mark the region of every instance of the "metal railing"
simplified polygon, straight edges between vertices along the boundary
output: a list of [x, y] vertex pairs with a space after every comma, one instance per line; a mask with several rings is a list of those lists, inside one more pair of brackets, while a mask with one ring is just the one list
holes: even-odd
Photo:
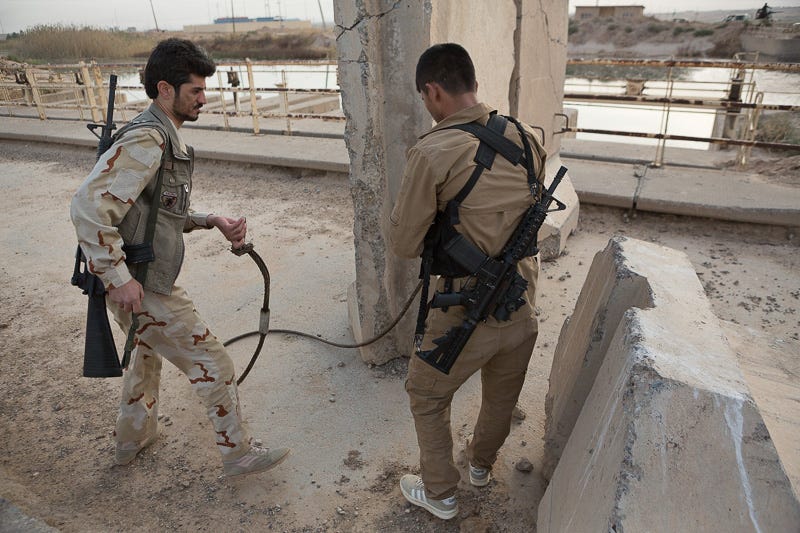
[[[566, 120], [564, 127], [555, 133], [582, 133], [655, 139], [657, 143], [652, 166], [663, 166], [667, 141], [683, 141], [738, 146], [737, 163], [745, 165], [753, 147], [800, 150], [799, 145], [759, 141], [754, 137], [762, 111], [798, 112], [800, 106], [787, 104], [764, 104], [764, 94], [755, 86], [754, 71], [761, 69], [800, 73], [800, 64], [762, 63], [744, 60], [740, 56], [732, 61], [603, 59], [569, 59], [568, 65], [607, 67], [645, 67], [665, 70], [660, 79], [634, 79], [604, 83], [593, 80], [585, 84], [567, 80], [564, 101], [595, 106], [631, 107], [660, 113], [660, 125], [656, 132], [627, 131], [599, 128], [582, 128]], [[234, 129], [261, 133], [267, 120], [271, 129], [289, 136], [295, 132], [298, 121], [315, 120], [312, 129], [319, 129], [322, 122], [340, 122], [345, 120], [340, 103], [340, 90], [336, 87], [336, 61], [245, 61], [219, 63], [215, 76], [208, 80], [206, 114], [214, 118], [204, 120], [205, 127], [228, 130]], [[107, 101], [107, 80], [112, 73], [119, 75], [115, 106], [120, 121], [125, 122], [150, 104], [142, 86], [140, 64], [80, 64], [16, 68], [0, 67], [0, 113], [12, 115], [33, 109], [40, 119], [69, 118], [102, 122]], [[711, 136], [674, 134], [669, 132], [672, 115], [678, 109], [714, 114], [718, 123]], [[729, 74], [725, 82], [687, 81], [677, 78], [676, 68], [728, 68]], [[329, 136], [341, 136], [341, 130], [335, 130]], [[308, 75], [317, 79], [302, 79]]]
[[[324, 121], [344, 121], [345, 117], [341, 111], [339, 90], [336, 86], [336, 63], [332, 61], [246, 61], [240, 62], [226, 62], [218, 64], [217, 73], [207, 81], [206, 96], [208, 101], [203, 112], [221, 119], [221, 129], [230, 130], [235, 119], [244, 118], [251, 122], [248, 129], [257, 134], [261, 132], [263, 119], [279, 119], [281, 133], [292, 135], [295, 120], [316, 119]], [[20, 113], [23, 108], [34, 109], [40, 119], [55, 118], [73, 118], [101, 122], [107, 105], [108, 81], [110, 74], [117, 74], [121, 80], [117, 87], [115, 107], [122, 123], [145, 108], [151, 102], [145, 95], [141, 74], [142, 66], [135, 64], [102, 64], [82, 62], [74, 65], [49, 65], [20, 68], [0, 67], [0, 109], [5, 108], [5, 114], [12, 115]], [[300, 78], [312, 74], [319, 78], [314, 82], [317, 87], [302, 87], [303, 83], [292, 83], [291, 77]]]
[[[664, 165], [664, 154], [667, 141], [683, 141], [739, 147], [736, 164], [745, 166], [753, 147], [783, 150], [800, 150], [800, 145], [756, 140], [757, 127], [762, 110], [799, 112], [800, 106], [788, 104], [764, 104], [764, 93], [758, 90], [754, 77], [755, 70], [779, 70], [792, 73], [800, 73], [800, 63], [758, 63], [756, 55], [753, 61], [743, 61], [740, 54], [734, 61], [668, 60], [596, 59], [569, 59], [568, 65], [611, 67], [642, 67], [664, 69], [663, 80], [629, 79], [622, 83], [583, 82], [567, 81], [564, 96], [565, 106], [571, 102], [610, 107], [646, 109], [660, 113], [660, 125], [657, 132], [626, 131], [596, 128], [581, 128], [571, 124], [567, 115], [559, 113], [566, 125], [557, 133], [581, 133], [633, 137], [657, 140], [656, 149], [651, 165], [656, 167]], [[715, 115], [715, 126], [711, 136], [669, 134], [670, 116], [678, 108]], [[724, 68], [730, 71], [727, 82], [677, 80], [674, 70], [686, 68]]]

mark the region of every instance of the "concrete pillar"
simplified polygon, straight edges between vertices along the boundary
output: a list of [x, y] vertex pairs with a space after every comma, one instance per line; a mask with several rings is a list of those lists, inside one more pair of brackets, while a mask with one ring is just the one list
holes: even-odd
[[[519, 107], [519, 118], [544, 129], [549, 151], [548, 175], [552, 178], [558, 166], [557, 141], [552, 137], [553, 115], [561, 110], [566, 54], [567, 2], [563, 0], [500, 0], [490, 3], [480, 0], [411, 0], [404, 2], [384, 0], [334, 0], [342, 104], [347, 120], [345, 138], [351, 161], [350, 180], [355, 212], [356, 283], [349, 290], [350, 321], [356, 340], [370, 338], [393, 320], [417, 283], [418, 262], [399, 259], [387, 252], [381, 231], [381, 222], [388, 218], [402, 178], [406, 150], [415, 143], [417, 136], [430, 129], [432, 122], [414, 88], [414, 71], [419, 54], [436, 42], [459, 42], [469, 51], [475, 63], [480, 99], [504, 113], [514, 113]], [[410, 352], [416, 305], [387, 337], [361, 351], [364, 361], [379, 364]], [[577, 197], [568, 179], [559, 188], [558, 198], [570, 205], [570, 215], [550, 220], [539, 236], [543, 256], [556, 256], [562, 250], [571, 227], [561, 230], [564, 221], [577, 222]], [[533, 58], [547, 63], [549, 70], [533, 77], [530, 65], [522, 65]], [[548, 18], [548, 28], [553, 34], [539, 32], [536, 20], [544, 13]], [[537, 101], [520, 105], [525, 98], [533, 98]], [[540, 80], [528, 88], [528, 80]]]
[[[538, 511], [537, 532], [664, 531], [795, 532], [800, 521], [800, 505], [771, 436], [769, 428], [753, 400], [721, 324], [715, 316], [688, 258], [681, 252], [633, 239], [617, 238], [595, 257], [574, 313], [560, 338], [554, 367], [572, 368], [573, 377], [564, 372], [551, 374], [549, 397], [571, 406], [569, 419], [548, 413], [548, 427], [561, 427], [568, 437]], [[581, 369], [586, 365], [594, 367], [587, 373]], [[572, 421], [573, 406], [579, 413]], [[566, 341], [573, 349], [561, 348]], [[578, 342], [571, 335], [585, 337]]]
[[[561, 136], [553, 133], [564, 125], [564, 119], [555, 115], [563, 111], [564, 84], [566, 73], [568, 22], [568, 2], [564, 0], [516, 0], [518, 23], [518, 28], [515, 34], [516, 65], [515, 74], [509, 85], [510, 111], [529, 124], [540, 127], [544, 130], [544, 144], [548, 153], [547, 176], [551, 179], [562, 164], [560, 157]], [[540, 231], [539, 240], [542, 259], [556, 258], [565, 247], [567, 238], [577, 227], [579, 212], [578, 198], [568, 173], [559, 187], [557, 197], [568, 206], [567, 210], [549, 215], [547, 225]]]

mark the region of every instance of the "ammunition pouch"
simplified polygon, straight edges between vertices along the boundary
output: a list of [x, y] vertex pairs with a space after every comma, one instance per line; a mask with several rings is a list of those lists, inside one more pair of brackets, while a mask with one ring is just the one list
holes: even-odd
[[431, 256], [430, 275], [437, 275], [452, 278], [466, 277], [472, 273], [463, 266], [460, 261], [453, 257], [447, 251], [454, 241], [465, 238], [455, 229], [455, 225], [458, 221], [456, 210], [455, 223], [453, 221], [453, 216], [449, 213], [451, 204], [448, 204], [448, 209], [438, 212], [433, 223], [426, 234], [424, 242], [424, 248]]

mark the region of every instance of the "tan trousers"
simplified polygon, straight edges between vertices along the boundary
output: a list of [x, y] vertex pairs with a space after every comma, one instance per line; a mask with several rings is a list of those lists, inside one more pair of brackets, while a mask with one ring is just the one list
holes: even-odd
[[[210, 331], [198, 314], [184, 289], [175, 286], [170, 297], [145, 290], [136, 338], [136, 345], [129, 366], [124, 372], [122, 394], [116, 426], [115, 437], [118, 444], [129, 447], [134, 443], [140, 444], [157, 431], [157, 413], [162, 356], [186, 374], [194, 390], [202, 400], [214, 429], [216, 443], [224, 461], [235, 460], [249, 451], [250, 438], [242, 423], [233, 363], [222, 344]], [[114, 304], [109, 302], [115, 319], [127, 336], [131, 321], [130, 313], [124, 313]]]
[[[479, 324], [448, 375], [438, 371], [415, 355], [411, 357], [406, 385], [420, 449], [420, 465], [427, 496], [434, 499], [445, 499], [455, 493], [460, 476], [453, 459], [453, 443], [450, 419], [450, 406], [454, 393], [476, 371], [481, 370], [482, 394], [481, 407], [467, 453], [468, 459], [473, 466], [491, 469], [499, 450], [509, 433], [513, 409], [518, 399], [537, 336], [537, 325], [535, 317], [496, 327]], [[452, 326], [459, 323], [461, 314], [450, 310], [447, 314], [432, 308], [422, 348], [428, 350], [434, 347], [432, 340], [441, 336]]]

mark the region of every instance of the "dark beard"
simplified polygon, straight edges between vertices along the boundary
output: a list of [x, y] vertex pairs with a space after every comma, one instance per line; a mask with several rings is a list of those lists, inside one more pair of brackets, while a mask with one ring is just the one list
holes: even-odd
[[187, 121], [192, 122], [197, 121], [199, 117], [199, 111], [197, 115], [193, 116], [183, 113], [177, 109], [173, 105], [173, 112], [174, 116], [183, 122]]

